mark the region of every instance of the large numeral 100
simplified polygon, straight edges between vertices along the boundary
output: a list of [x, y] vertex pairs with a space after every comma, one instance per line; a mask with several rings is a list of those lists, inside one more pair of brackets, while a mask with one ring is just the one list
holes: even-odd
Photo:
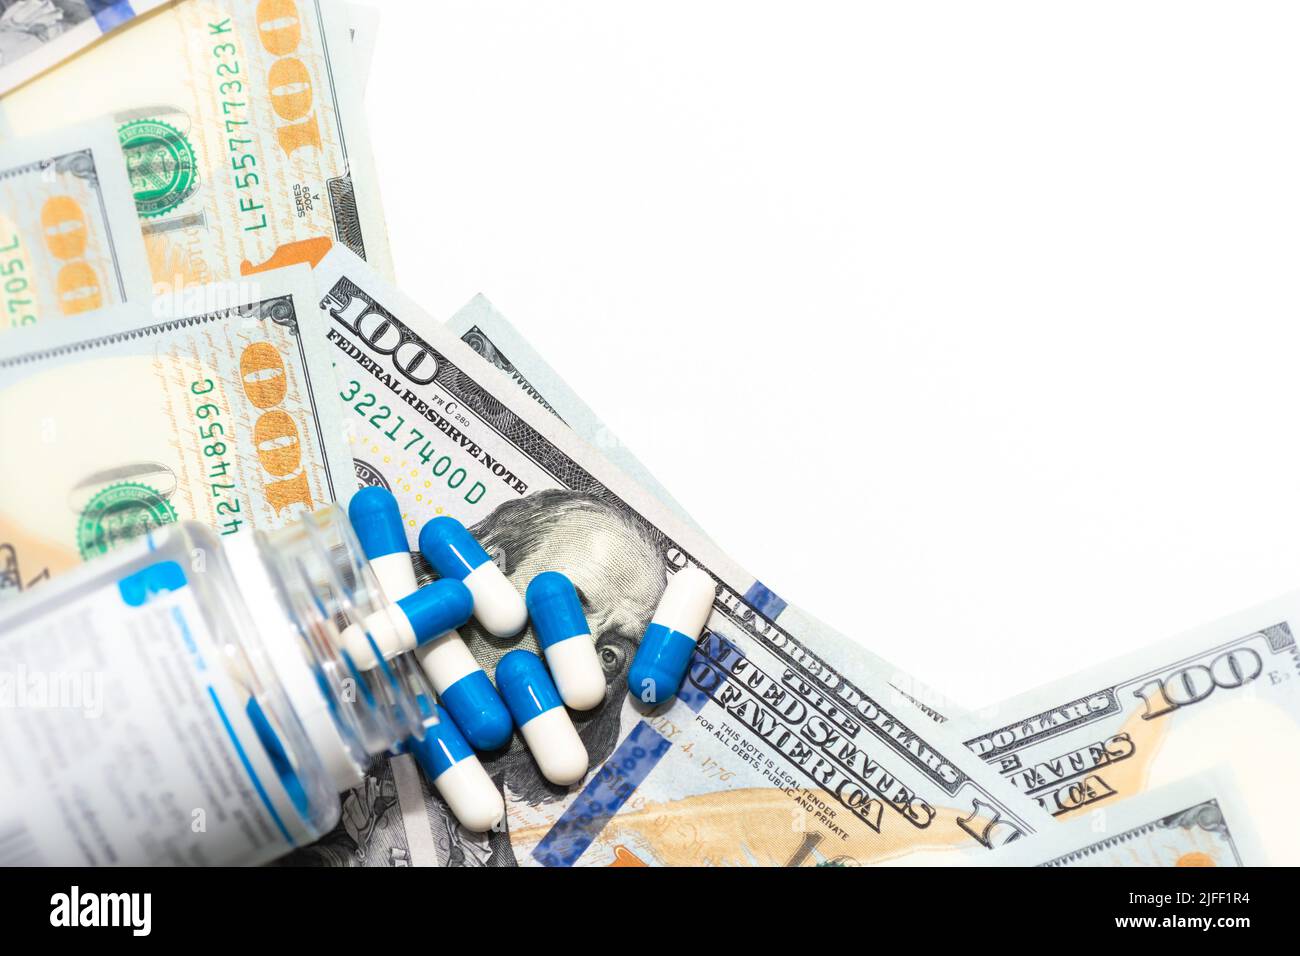
[[279, 479], [264, 488], [267, 500], [277, 512], [296, 503], [311, 511], [313, 503], [306, 472], [301, 466], [302, 450], [296, 421], [284, 410], [277, 408], [287, 393], [287, 383], [283, 361], [277, 350], [268, 342], [258, 342], [245, 347], [240, 358], [240, 372], [245, 395], [256, 408], [263, 410], [254, 425], [253, 438], [259, 460], [266, 472]]
[[[302, 37], [302, 23], [296, 0], [258, 0], [256, 19], [261, 47], [277, 59], [268, 70], [266, 86], [274, 113], [286, 122], [276, 126], [277, 141], [286, 156], [292, 158], [295, 152], [304, 147], [319, 150], [323, 149], [319, 124], [313, 107], [314, 97], [310, 73], [300, 58], [296, 56]], [[241, 262], [240, 273], [245, 276], [302, 262], [315, 266], [331, 248], [334, 242], [327, 236], [316, 236], [279, 245], [268, 259], [258, 265], [246, 259]]]
[[1239, 687], [1257, 678], [1262, 672], [1262, 660], [1252, 648], [1244, 647], [1230, 650], [1218, 656], [1208, 665], [1198, 664], [1175, 671], [1163, 678], [1157, 678], [1136, 689], [1133, 695], [1143, 700], [1146, 708], [1142, 716], [1146, 720], [1154, 719], [1179, 708], [1205, 699], [1217, 688], [1229, 689]]
[[319, 150], [322, 146], [320, 131], [313, 108], [313, 92], [310, 72], [296, 55], [302, 38], [302, 22], [295, 0], [260, 0], [255, 11], [261, 46], [276, 59], [269, 69], [266, 84], [273, 110], [287, 124], [277, 126], [275, 135], [285, 155], [290, 156], [299, 148], [308, 147]]
[[41, 209], [41, 225], [46, 247], [55, 258], [62, 261], [56, 280], [56, 291], [59, 308], [64, 315], [73, 315], [100, 308], [104, 301], [98, 276], [91, 264], [84, 259], [88, 240], [88, 231], [85, 213], [79, 203], [68, 195], [58, 195], [47, 200]]

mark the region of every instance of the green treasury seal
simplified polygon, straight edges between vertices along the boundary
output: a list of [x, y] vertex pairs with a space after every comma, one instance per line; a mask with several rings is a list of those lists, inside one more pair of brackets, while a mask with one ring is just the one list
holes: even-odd
[[78, 522], [76, 538], [82, 559], [88, 559], [107, 552], [122, 543], [163, 525], [175, 522], [179, 519], [171, 505], [153, 488], [140, 483], [126, 482], [108, 486], [95, 494], [86, 506]]
[[150, 218], [164, 215], [174, 209], [192, 193], [196, 184], [196, 159], [194, 151], [183, 133], [160, 120], [143, 119], [129, 122], [119, 127], [119, 137], [127, 165], [138, 213], [141, 217]]

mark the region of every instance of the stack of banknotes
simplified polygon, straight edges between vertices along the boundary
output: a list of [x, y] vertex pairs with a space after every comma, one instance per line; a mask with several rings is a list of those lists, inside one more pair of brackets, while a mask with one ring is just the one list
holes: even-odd
[[[1284, 806], [1300, 776], [1300, 594], [1141, 650], [981, 712], [968, 712], [877, 656], [898, 635], [838, 634], [735, 563], [483, 296], [440, 323], [397, 287], [362, 107], [364, 79], [377, 32], [374, 11], [334, 0], [186, 0], [105, 4], [82, 0], [0, 0], [0, 601], [26, 590], [156, 525], [198, 519], [227, 534], [277, 527], [369, 484], [395, 493], [412, 534], [429, 518], [448, 513], [470, 527], [521, 591], [539, 568], [562, 567], [580, 587], [610, 687], [619, 688], [670, 570], [695, 564], [718, 580], [719, 594], [680, 698], [647, 713], [619, 693], [576, 721], [592, 760], [587, 778], [569, 790], [548, 785], [519, 741], [483, 761], [508, 802], [506, 826], [485, 836], [461, 829], [408, 755], [381, 759], [345, 800], [338, 828], [285, 862], [326, 865], [1158, 865], [1213, 866], [1300, 862], [1300, 835]], [[531, 630], [506, 644], [468, 624], [462, 633], [488, 672], [508, 649], [537, 646]], [[720, 454], [719, 475], [741, 465]]]

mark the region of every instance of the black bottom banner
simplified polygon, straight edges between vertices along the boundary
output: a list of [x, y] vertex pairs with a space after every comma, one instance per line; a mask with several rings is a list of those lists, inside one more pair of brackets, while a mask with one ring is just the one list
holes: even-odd
[[1294, 872], [1265, 869], [906, 869], [822, 867], [802, 869], [552, 870], [493, 869], [364, 871], [339, 869], [89, 870], [53, 869], [0, 869], [0, 915], [16, 936], [77, 933], [83, 943], [94, 937], [191, 943], [273, 941], [379, 944], [423, 933], [434, 948], [449, 941], [443, 930], [474, 931], [474, 924], [499, 943], [502, 930], [566, 944], [613, 934], [626, 939], [680, 939], [697, 917], [725, 937], [729, 925], [752, 940], [810, 945], [809, 931], [839, 934], [858, 926], [864, 943], [889, 930], [928, 942], [957, 938], [973, 943], [1054, 939], [1071, 947], [1096, 939], [1124, 938], [1179, 947], [1196, 936], [1226, 947], [1242, 934], [1276, 934], [1295, 927]]

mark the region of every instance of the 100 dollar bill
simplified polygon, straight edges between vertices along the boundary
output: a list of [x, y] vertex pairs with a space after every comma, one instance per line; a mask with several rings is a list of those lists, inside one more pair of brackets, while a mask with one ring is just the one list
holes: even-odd
[[300, 262], [314, 264], [335, 244], [344, 244], [388, 273], [391, 269], [387, 238], [361, 110], [344, 11], [329, 0], [183, 0], [142, 19], [4, 98], [2, 108], [7, 133], [24, 136], [75, 120], [112, 114], [128, 170], [153, 282], [166, 289], [233, 279]]
[[3, 297], [0, 332], [58, 318], [79, 316], [103, 307], [127, 302], [148, 303], [151, 293], [148, 270], [127, 176], [114, 130], [108, 122], [101, 121], [22, 141], [9, 141], [0, 146], [0, 293]]
[[973, 752], [1058, 819], [1071, 819], [1220, 765], [1230, 768], [1252, 821], [1267, 842], [1272, 862], [1300, 863], [1300, 829], [1295, 827], [1289, 799], [1300, 784], [1300, 658], [1295, 635], [1300, 623], [1300, 594], [1294, 594], [1025, 694], [958, 722], [955, 729]]
[[0, 474], [0, 595], [16, 592], [157, 526], [185, 519], [199, 520], [224, 533], [280, 526], [301, 512], [349, 495], [355, 488], [339, 421], [336, 392], [309, 270], [301, 267], [267, 274], [241, 287], [209, 287], [164, 318], [132, 305], [104, 311], [85, 322], [62, 322], [14, 332], [0, 340], [0, 445], [5, 459]]
[[[480, 294], [447, 321], [447, 327], [530, 399], [560, 419], [682, 519], [704, 534], [695, 522], [643, 464], [595, 414], [487, 298]], [[858, 647], [876, 674], [933, 718], [941, 721], [963, 713], [954, 703], [867, 649]], [[786, 623], [794, 622], [801, 633], [830, 632], [830, 628], [797, 607], [783, 603], [772, 607], [769, 615]]]
[[1119, 804], [1098, 807], [1082, 817], [1041, 829], [1037, 834], [998, 851], [991, 859], [1006, 866], [1079, 867], [1130, 866], [1151, 867], [1238, 867], [1264, 864], [1268, 859], [1232, 776], [1221, 771], [1200, 774], [1133, 797]]
[[[563, 570], [581, 593], [609, 686], [604, 704], [574, 718], [590, 755], [590, 773], [577, 789], [556, 788], [543, 780], [521, 739], [482, 760], [509, 802], [506, 830], [481, 837], [459, 829], [431, 795], [425, 808], [440, 862], [547, 865], [744, 864], [786, 865], [929, 860], [947, 854], [979, 853], [1032, 831], [1039, 814], [936, 725], [879, 681], [848, 641], [812, 640], [777, 623], [767, 590], [546, 412], [517, 394], [447, 329], [433, 321], [356, 257], [336, 249], [316, 270], [358, 472], [370, 483], [388, 486], [399, 500], [411, 540], [426, 520], [449, 513], [469, 526], [518, 589], [543, 570]], [[686, 564], [702, 568], [718, 582], [719, 594], [680, 696], [650, 709], [626, 693], [626, 672], [668, 577]], [[364, 831], [346, 825], [304, 854], [325, 861], [385, 862], [385, 840], [372, 852]], [[489, 674], [505, 651], [538, 646], [531, 629], [506, 642], [492, 637], [471, 621], [461, 633]], [[380, 766], [373, 791], [376, 813], [389, 771]]]

